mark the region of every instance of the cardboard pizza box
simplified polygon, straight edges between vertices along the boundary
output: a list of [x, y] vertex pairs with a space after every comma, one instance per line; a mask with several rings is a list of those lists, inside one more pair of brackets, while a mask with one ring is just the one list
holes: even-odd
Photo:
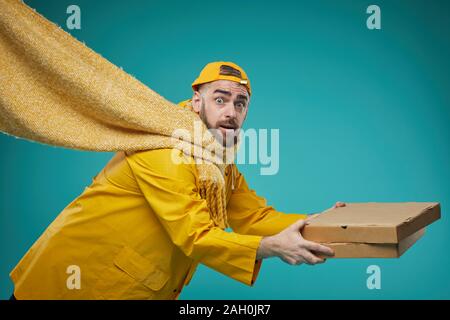
[[333, 249], [336, 254], [332, 257], [324, 257], [327, 258], [398, 258], [404, 253], [417, 241], [425, 234], [425, 228], [424, 228], [403, 239], [398, 244], [387, 243], [380, 244], [366, 243], [324, 243], [322, 244]]
[[[440, 218], [440, 204], [436, 202], [409, 202], [391, 203], [369, 202], [367, 203], [346, 203], [346, 207], [339, 207], [323, 213], [310, 221], [310, 223], [303, 228], [302, 234], [305, 239], [322, 243], [341, 243], [340, 245], [333, 245], [336, 247], [340, 246], [339, 250], [351, 250], [348, 248], [362, 248], [369, 244], [400, 244], [402, 240], [414, 234]], [[360, 243], [358, 245], [343, 245], [342, 243]]]

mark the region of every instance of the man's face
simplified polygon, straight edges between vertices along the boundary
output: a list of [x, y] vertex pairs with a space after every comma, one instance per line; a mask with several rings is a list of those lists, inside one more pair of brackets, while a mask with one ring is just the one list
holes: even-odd
[[239, 132], [246, 117], [250, 98], [245, 86], [233, 81], [223, 80], [219, 80], [202, 85], [199, 91], [195, 91], [192, 100], [193, 110], [197, 112], [204, 123], [224, 146], [229, 146], [236, 143]]

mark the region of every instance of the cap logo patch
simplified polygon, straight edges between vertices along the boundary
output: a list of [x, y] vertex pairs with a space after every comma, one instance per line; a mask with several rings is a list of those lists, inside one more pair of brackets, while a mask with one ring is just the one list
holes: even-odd
[[220, 68], [220, 75], [234, 76], [242, 79], [242, 76], [240, 71], [230, 66], [226, 65], [221, 65]]

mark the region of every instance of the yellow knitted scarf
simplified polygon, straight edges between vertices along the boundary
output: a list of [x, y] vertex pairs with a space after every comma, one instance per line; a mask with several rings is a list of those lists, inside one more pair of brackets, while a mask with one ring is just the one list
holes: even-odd
[[[175, 148], [194, 157], [197, 163], [200, 196], [207, 201], [211, 217], [215, 224], [222, 228], [227, 227], [225, 184], [223, 176], [226, 165], [233, 161], [236, 147], [224, 148], [207, 129], [198, 116], [188, 108], [183, 108], [168, 101], [137, 80], [90, 49], [57, 26], [18, 0], [0, 0], [0, 131], [18, 137], [46, 144], [75, 149], [97, 151], [132, 151], [165, 148]], [[173, 135], [174, 131], [182, 129], [192, 139]], [[198, 139], [199, 127], [202, 138]]]

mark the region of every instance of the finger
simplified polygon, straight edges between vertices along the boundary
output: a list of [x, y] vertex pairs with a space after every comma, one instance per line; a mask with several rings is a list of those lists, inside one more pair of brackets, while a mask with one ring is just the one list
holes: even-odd
[[303, 228], [306, 223], [306, 219], [301, 219], [297, 221], [292, 224], [291, 224], [290, 228], [296, 231], [298, 231], [302, 229], [303, 229]]
[[300, 265], [306, 262], [303, 258], [299, 258], [295, 263], [295, 265]]
[[334, 207], [335, 208], [341, 207], [345, 207], [347, 205], [343, 202], [339, 202], [341, 201], [337, 202], [336, 203]]
[[282, 260], [288, 264], [291, 265], [297, 265], [298, 263], [299, 262], [295, 259], [290, 257], [282, 257]]
[[323, 263], [324, 261], [324, 260], [314, 255], [314, 254], [307, 250], [303, 250], [302, 254], [301, 252], [301, 256], [305, 261], [306, 263], [310, 265], [314, 265], [319, 263]]
[[290, 265], [295, 265], [296, 263], [295, 259], [287, 259], [286, 262]]
[[332, 256], [334, 255], [334, 251], [330, 248], [320, 244], [306, 240], [305, 240], [304, 244], [303, 244], [305, 248], [316, 253], [323, 254], [323, 255]]

